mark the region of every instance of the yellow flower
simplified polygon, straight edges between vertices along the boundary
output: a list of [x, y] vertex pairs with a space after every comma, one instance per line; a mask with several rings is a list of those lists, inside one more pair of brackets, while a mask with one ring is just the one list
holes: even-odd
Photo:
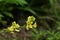
[[16, 30], [20, 28], [20, 24], [19, 26], [15, 21], [13, 22], [12, 23], [11, 27], [8, 27], [8, 31], [12, 33], [15, 32], [13, 31], [19, 32], [19, 30]]
[[14, 31], [14, 29], [11, 25], [11, 27], [8, 27], [9, 32], [10, 31]]
[[34, 26], [30, 25], [29, 24], [29, 28], [32, 28]]
[[27, 20], [27, 21], [31, 22], [35, 21], [35, 17], [33, 16], [29, 16]]
[[26, 28], [28, 31], [30, 27], [31, 29], [33, 26], [32, 25], [28, 25], [27, 24]]
[[[36, 28], [37, 27], [36, 22], [34, 23], [35, 20], [35, 17], [31, 16], [28, 17], [27, 21], [26, 21], [26, 29], [29, 30], [29, 28], [33, 28], [33, 27]], [[34, 24], [33, 23], [34, 23]]]
[[27, 30], [29, 30], [28, 24], [26, 27]]
[[14, 34], [14, 32], [12, 30], [10, 33]]
[[21, 30], [15, 29], [16, 32], [19, 32]]
[[17, 24], [13, 27], [15, 28], [19, 28], [21, 26]]
[[12, 21], [12, 25], [15, 26], [16, 24], [15, 20], [13, 23]]
[[33, 25], [34, 28], [38, 27], [37, 26], [36, 21]]
[[29, 24], [33, 24], [33, 22], [28, 21], [25, 23]]

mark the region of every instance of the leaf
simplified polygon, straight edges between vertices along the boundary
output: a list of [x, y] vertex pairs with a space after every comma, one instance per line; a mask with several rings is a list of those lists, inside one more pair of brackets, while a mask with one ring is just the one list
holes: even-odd
[[60, 30], [60, 22], [57, 22], [58, 25], [57, 30]]
[[3, 12], [5, 15], [10, 17], [13, 18], [13, 15], [11, 13], [7, 12]]
[[17, 2], [21, 5], [23, 6], [25, 4], [29, 4], [24, 0], [16, 0], [16, 2]]
[[51, 7], [54, 14], [54, 15], [58, 17], [58, 14], [57, 9], [55, 5], [56, 0], [50, 0]]
[[0, 2], [2, 1], [4, 0], [0, 0]]
[[0, 19], [1, 21], [3, 16], [4, 17], [1, 13], [0, 15]]
[[16, 5], [20, 4], [22, 6], [28, 3], [24, 0], [3, 0], [7, 3], [14, 4], [18, 4]]
[[36, 12], [31, 8], [27, 8], [29, 7], [25, 8], [25, 10], [31, 12], [33, 15], [38, 16]]

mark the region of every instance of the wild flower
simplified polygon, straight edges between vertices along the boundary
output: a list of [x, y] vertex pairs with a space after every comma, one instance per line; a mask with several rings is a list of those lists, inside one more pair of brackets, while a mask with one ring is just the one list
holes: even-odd
[[26, 28], [28, 31], [29, 29], [30, 28], [34, 28], [32, 27], [36, 28], [37, 26], [36, 21], [34, 24], [35, 18], [34, 16], [30, 16], [27, 18], [26, 25], [27, 23]]
[[13, 24], [9, 27], [8, 28], [7, 30], [11, 33], [17, 32], [21, 31], [17, 29], [21, 28], [20, 27], [19, 23], [18, 25], [15, 21], [11, 23]]
[[33, 25], [34, 28], [38, 27], [37, 26], [36, 21]]

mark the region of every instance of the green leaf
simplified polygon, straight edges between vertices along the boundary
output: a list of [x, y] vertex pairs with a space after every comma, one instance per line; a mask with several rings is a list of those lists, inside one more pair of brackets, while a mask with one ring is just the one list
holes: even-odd
[[5, 15], [10, 17], [13, 18], [13, 15], [11, 13], [7, 12], [3, 12]]
[[60, 30], [60, 22], [57, 22], [58, 25], [57, 30]]
[[56, 0], [50, 0], [51, 7], [54, 14], [54, 15], [58, 17], [58, 14], [57, 9], [55, 5]]
[[31, 8], [26, 7], [25, 10], [31, 12], [33, 15], [38, 16], [36, 12]]
[[22, 5], [26, 4], [28, 3], [24, 0], [16, 0], [16, 3], [17, 1], [20, 5], [24, 6]]
[[24, 0], [3, 0], [6, 2], [4, 3], [16, 4], [18, 5], [19, 4], [22, 6], [26, 4], [29, 4]]
[[4, 0], [0, 0], [0, 2], [2, 1]]
[[0, 15], [0, 19], [1, 21], [3, 16], [4, 17], [1, 13]]

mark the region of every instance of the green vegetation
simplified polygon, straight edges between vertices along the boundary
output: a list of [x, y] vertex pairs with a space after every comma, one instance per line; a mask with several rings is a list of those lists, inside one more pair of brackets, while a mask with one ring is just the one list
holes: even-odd
[[60, 40], [60, 0], [0, 0], [0, 40]]

